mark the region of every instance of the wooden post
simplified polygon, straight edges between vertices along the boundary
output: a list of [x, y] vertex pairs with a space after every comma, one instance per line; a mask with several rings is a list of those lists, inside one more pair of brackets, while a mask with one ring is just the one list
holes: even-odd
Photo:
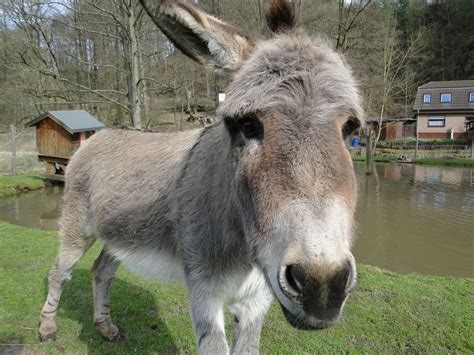
[[12, 151], [11, 166], [11, 171], [13, 175], [16, 175], [17, 171], [16, 170], [16, 126], [13, 124], [10, 125], [11, 135], [11, 147]]
[[419, 142], [418, 127], [419, 109], [418, 110], [416, 118], [416, 122], [415, 131], [416, 137], [415, 154], [414, 161], [416, 161], [418, 157], [418, 146]]
[[415, 155], [414, 160], [416, 161], [418, 158], [418, 151], [419, 141], [418, 134], [416, 134], [416, 140], [415, 151]]
[[80, 132], [80, 136], [79, 141], [81, 146], [86, 140], [86, 132]]
[[366, 175], [371, 175], [373, 171], [372, 154], [372, 132], [371, 128], [369, 124], [366, 130]]

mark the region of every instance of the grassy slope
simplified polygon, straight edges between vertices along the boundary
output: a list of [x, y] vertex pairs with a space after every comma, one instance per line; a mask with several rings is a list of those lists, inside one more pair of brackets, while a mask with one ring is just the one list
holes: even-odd
[[39, 189], [44, 187], [44, 183], [39, 174], [33, 173], [27, 174], [20, 174], [15, 176], [11, 175], [0, 175], [0, 197], [5, 197], [9, 196], [14, 195], [19, 191], [32, 190]]
[[[189, 318], [185, 288], [178, 286], [161, 286], [141, 280], [121, 268], [111, 288], [112, 315], [116, 323], [127, 334], [123, 343], [111, 343], [102, 340], [92, 325], [92, 308], [90, 266], [99, 251], [99, 246], [95, 246], [78, 265], [64, 291], [58, 317], [59, 337], [57, 342], [42, 344], [37, 339], [38, 315], [46, 294], [46, 276], [57, 250], [57, 240], [56, 233], [33, 230], [0, 222], [0, 282], [1, 286], [0, 309], [0, 343], [25, 345], [0, 345], [0, 353], [10, 350], [31, 350], [52, 353], [70, 352], [93, 353], [157, 353], [196, 352]], [[285, 321], [278, 306], [274, 304], [265, 322], [261, 345], [263, 353], [307, 353], [340, 351], [389, 353], [398, 352], [474, 352], [473, 335], [473, 279], [431, 277], [411, 275], [401, 275], [361, 265], [357, 290], [348, 304], [341, 323], [333, 328], [317, 332], [299, 331], [293, 329]]]

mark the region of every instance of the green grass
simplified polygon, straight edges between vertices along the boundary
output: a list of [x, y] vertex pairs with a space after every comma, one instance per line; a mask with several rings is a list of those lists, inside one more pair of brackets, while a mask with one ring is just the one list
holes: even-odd
[[[126, 335], [124, 342], [113, 343], [102, 340], [92, 324], [92, 297], [90, 267], [101, 246], [95, 246], [78, 265], [64, 290], [58, 317], [58, 338], [55, 342], [40, 343], [37, 335], [38, 315], [46, 295], [46, 276], [56, 254], [58, 243], [56, 233], [34, 230], [0, 222], [0, 352], [79, 353], [105, 354], [132, 353], [144, 354], [157, 353], [195, 353], [196, 349], [188, 312], [186, 289], [181, 286], [164, 286], [144, 281], [121, 268], [111, 288], [112, 317]], [[261, 345], [262, 353], [273, 354], [354, 352], [359, 353], [438, 353], [473, 352], [474, 348], [473, 280], [460, 278], [402, 275], [367, 266], [359, 266], [359, 277], [357, 289], [347, 305], [341, 323], [329, 329], [320, 331], [297, 331], [287, 324], [277, 304], [273, 305], [264, 324]]]
[[457, 166], [470, 167], [474, 167], [474, 159], [463, 158], [461, 159], [451, 159], [429, 158], [420, 158], [422, 159], [418, 159], [414, 162], [417, 164], [432, 165]]
[[28, 173], [30, 174], [8, 175], [0, 175], [0, 198], [14, 195], [19, 192], [32, 190], [39, 189], [44, 187], [44, 183], [42, 179], [39, 174], [35, 173]]

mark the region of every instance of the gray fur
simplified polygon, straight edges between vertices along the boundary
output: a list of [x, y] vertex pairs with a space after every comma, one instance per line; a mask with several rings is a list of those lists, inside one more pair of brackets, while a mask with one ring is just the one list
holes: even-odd
[[[232, 353], [258, 353], [261, 328], [265, 314], [275, 294], [291, 324], [297, 327], [322, 328], [335, 322], [355, 281], [355, 263], [350, 253], [356, 197], [355, 175], [340, 132], [347, 119], [362, 120], [356, 85], [350, 70], [339, 56], [320, 40], [310, 38], [299, 30], [291, 30], [255, 44], [249, 54], [230, 48], [236, 43], [224, 41], [230, 33], [213, 35], [208, 31], [220, 31], [214, 26], [195, 29], [200, 24], [194, 21], [188, 26], [200, 36], [204, 33], [213, 38], [221, 38], [220, 46], [225, 49], [218, 57], [239, 53], [239, 58], [227, 58], [233, 63], [234, 79], [228, 89], [227, 99], [218, 112], [218, 123], [204, 129], [168, 134], [122, 129], [106, 129], [92, 136], [74, 156], [67, 169], [63, 212], [60, 222], [61, 244], [58, 257], [50, 274], [48, 297], [41, 313], [41, 339], [51, 339], [56, 331], [55, 318], [62, 287], [69, 277], [75, 264], [97, 237], [106, 244], [94, 267], [94, 323], [105, 338], [112, 339], [120, 334], [111, 319], [108, 309], [108, 289], [119, 262], [145, 276], [161, 279], [184, 279], [189, 290], [191, 314], [199, 353], [227, 353], [229, 349], [224, 332], [223, 305], [227, 300], [236, 319], [231, 349]], [[188, 24], [176, 2], [164, 0], [159, 7], [146, 8], [158, 24], [162, 23], [164, 14], [180, 20], [181, 26]], [[236, 128], [245, 117], [259, 120], [264, 128], [263, 139], [248, 139]], [[175, 41], [184, 40], [180, 47], [187, 46], [186, 40], [177, 35]], [[201, 58], [217, 56], [212, 50]], [[207, 16], [193, 8], [196, 16]]]

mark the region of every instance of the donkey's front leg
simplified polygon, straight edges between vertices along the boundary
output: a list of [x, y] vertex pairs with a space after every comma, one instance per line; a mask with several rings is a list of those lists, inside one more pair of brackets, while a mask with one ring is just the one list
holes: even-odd
[[272, 301], [273, 297], [271, 292], [267, 285], [263, 274], [255, 268], [248, 277], [232, 300], [233, 302], [230, 306], [230, 310], [234, 316], [234, 326], [232, 346], [232, 354], [259, 354], [259, 347], [261, 330], [264, 318]]
[[191, 286], [189, 291], [190, 299], [191, 314], [194, 327], [199, 354], [228, 354], [229, 350], [225, 334], [223, 308], [223, 299], [214, 295], [209, 293], [202, 285], [206, 282], [204, 280], [201, 285]]

